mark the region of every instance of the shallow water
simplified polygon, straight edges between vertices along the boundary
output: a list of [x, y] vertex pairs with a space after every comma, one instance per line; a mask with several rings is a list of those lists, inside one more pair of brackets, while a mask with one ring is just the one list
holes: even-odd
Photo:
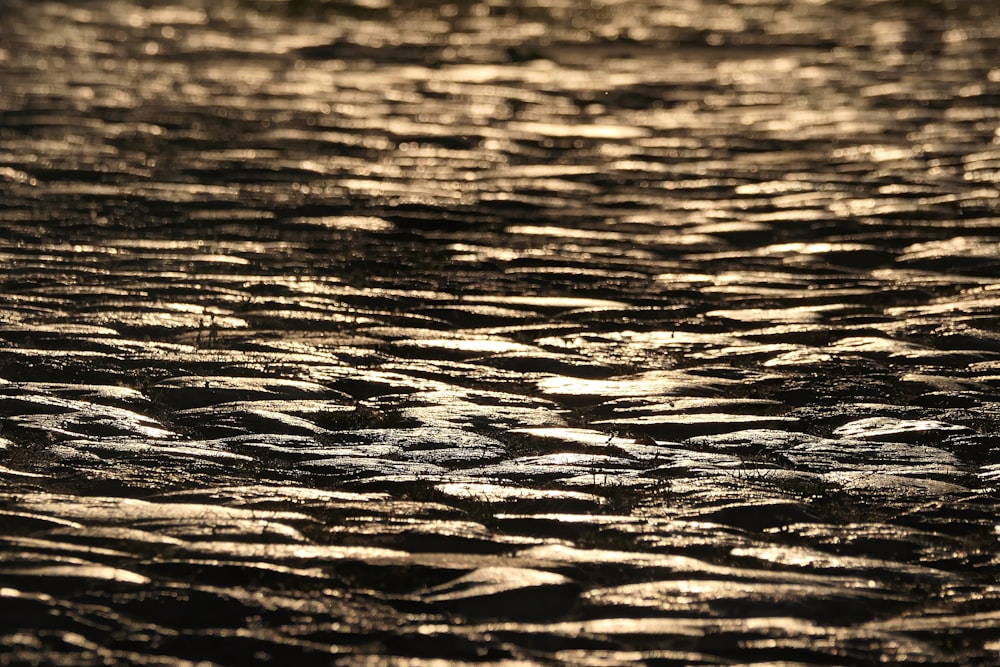
[[998, 662], [1000, 617], [997, 504], [1000, 361], [1000, 187], [1000, 11], [989, 2], [822, 1], [504, 2], [12, 2], [0, 31], [0, 611], [1, 664], [380, 663], [756, 664], [965, 664]]

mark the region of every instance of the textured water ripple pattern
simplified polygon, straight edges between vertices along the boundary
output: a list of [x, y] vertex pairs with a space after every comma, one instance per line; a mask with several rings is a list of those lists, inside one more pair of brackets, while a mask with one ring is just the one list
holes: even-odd
[[0, 40], [0, 663], [69, 665], [420, 664], [996, 664], [1000, 659], [1000, 525], [998, 519], [1000, 368], [1000, 15], [994, 2], [783, 0], [454, 1], [58, 2], [5, 1]]

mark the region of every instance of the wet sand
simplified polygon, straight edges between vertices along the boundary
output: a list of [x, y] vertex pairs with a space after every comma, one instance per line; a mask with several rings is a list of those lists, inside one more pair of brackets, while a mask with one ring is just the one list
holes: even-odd
[[247, 664], [419, 665], [1000, 664], [1000, 434], [1000, 198], [1000, 12], [991, 2], [791, 2], [535, 3], [79, 2], [7, 2], [0, 51], [0, 664], [242, 665]]

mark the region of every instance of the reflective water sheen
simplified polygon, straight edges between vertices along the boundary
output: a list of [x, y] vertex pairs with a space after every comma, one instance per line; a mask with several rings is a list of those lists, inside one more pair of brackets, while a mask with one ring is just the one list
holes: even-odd
[[1000, 660], [1000, 530], [997, 495], [1000, 472], [1000, 9], [990, 0], [741, 0], [455, 0], [6, 1], [0, 31], [0, 622], [0, 664], [595, 664], [991, 664]]

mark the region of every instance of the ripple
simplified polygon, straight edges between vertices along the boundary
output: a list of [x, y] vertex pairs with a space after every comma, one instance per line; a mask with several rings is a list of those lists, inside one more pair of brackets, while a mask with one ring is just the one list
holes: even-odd
[[553, 2], [429, 3], [406, 0], [67, 3], [9, 0], [0, 45], [0, 430], [0, 618], [15, 663], [338, 662], [780, 664], [988, 664], [996, 661], [998, 451], [997, 188], [997, 9], [994, 3], [843, 2]]

